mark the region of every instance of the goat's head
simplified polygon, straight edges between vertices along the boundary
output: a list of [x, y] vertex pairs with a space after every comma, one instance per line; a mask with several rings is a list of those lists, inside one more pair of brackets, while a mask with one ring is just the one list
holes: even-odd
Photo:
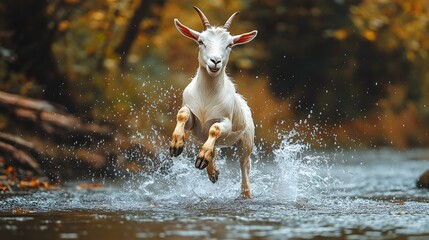
[[198, 13], [204, 25], [204, 30], [200, 32], [193, 30], [179, 22], [176, 18], [174, 21], [175, 25], [181, 34], [195, 41], [199, 46], [199, 55], [198, 57], [200, 66], [206, 69], [210, 76], [216, 76], [225, 69], [228, 61], [231, 48], [236, 45], [247, 43], [254, 39], [257, 34], [256, 30], [246, 33], [232, 36], [229, 32], [229, 28], [233, 19], [238, 12], [234, 12], [222, 27], [215, 27], [211, 26], [207, 18], [200, 9], [194, 6], [194, 8]]

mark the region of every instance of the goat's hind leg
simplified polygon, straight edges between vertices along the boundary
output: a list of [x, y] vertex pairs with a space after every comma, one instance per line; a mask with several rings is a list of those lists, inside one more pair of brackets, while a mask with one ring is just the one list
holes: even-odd
[[251, 161], [250, 156], [252, 152], [253, 148], [253, 136], [248, 134], [246, 136], [246, 133], [244, 139], [240, 140], [239, 144], [238, 145], [238, 151], [240, 163], [242, 177], [241, 192], [241, 197], [249, 199], [251, 198], [250, 183], [249, 178], [251, 166]]
[[216, 160], [218, 156], [218, 149], [215, 149], [213, 158], [212, 159], [208, 165], [207, 168], [207, 172], [209, 179], [212, 183], [214, 183], [218, 181], [218, 176], [220, 172], [216, 165]]
[[170, 145], [170, 156], [172, 156], [176, 157], [181, 154], [184, 148], [184, 143], [189, 134], [189, 130], [192, 128], [193, 124], [193, 117], [191, 112], [189, 108], [185, 106], [179, 110], [179, 111], [177, 115], [177, 123], [172, 136], [172, 141]]

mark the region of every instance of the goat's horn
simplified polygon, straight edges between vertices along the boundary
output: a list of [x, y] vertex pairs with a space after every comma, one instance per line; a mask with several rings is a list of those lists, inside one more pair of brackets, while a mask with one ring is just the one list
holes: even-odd
[[204, 14], [198, 7], [194, 6], [193, 8], [196, 10], [200, 17], [204, 26], [204, 30], [205, 30], [210, 27], [211, 27], [211, 26], [208, 19]]
[[234, 12], [226, 22], [224, 25], [224, 27], [227, 31], [228, 30], [235, 16], [235, 15], [239, 14], [239, 12], [235, 12], [235, 14]]

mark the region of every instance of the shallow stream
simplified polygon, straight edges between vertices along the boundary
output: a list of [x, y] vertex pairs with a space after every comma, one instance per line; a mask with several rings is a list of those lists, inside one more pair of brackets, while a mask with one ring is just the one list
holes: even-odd
[[419, 175], [429, 168], [429, 150], [413, 150], [401, 152], [394, 150], [365, 150], [341, 152], [314, 152], [299, 144], [292, 144], [285, 140], [274, 153], [273, 159], [255, 159], [251, 173], [252, 200], [239, 199], [240, 183], [240, 174], [237, 162], [220, 158], [217, 163], [221, 171], [218, 182], [212, 185], [205, 172], [195, 169], [193, 159], [185, 156], [175, 159], [169, 172], [142, 174], [123, 182], [105, 183], [103, 188], [84, 189], [76, 187], [79, 183], [69, 183], [70, 187], [55, 190], [41, 191], [25, 195], [3, 196], [0, 200], [0, 239], [155, 239], [159, 238], [178, 239], [289, 239], [429, 239], [429, 191], [415, 188], [415, 182]]

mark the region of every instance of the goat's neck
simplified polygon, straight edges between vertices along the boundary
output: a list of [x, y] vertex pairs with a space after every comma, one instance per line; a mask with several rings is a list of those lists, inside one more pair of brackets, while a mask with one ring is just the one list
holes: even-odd
[[220, 69], [219, 71], [222, 71], [216, 76], [210, 76], [207, 72], [207, 71], [204, 67], [200, 66], [197, 71], [197, 81], [199, 85], [210, 91], [214, 91], [215, 92], [221, 90], [225, 84], [226, 79], [227, 81], [227, 76], [225, 70], [225, 68]]

